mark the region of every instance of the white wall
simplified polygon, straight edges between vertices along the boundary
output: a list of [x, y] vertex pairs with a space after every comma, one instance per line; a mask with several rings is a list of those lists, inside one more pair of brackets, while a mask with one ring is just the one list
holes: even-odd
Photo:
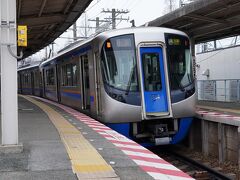
[[[240, 79], [240, 46], [237, 47], [229, 48], [221, 50], [215, 51], [199, 54], [196, 55], [196, 64], [199, 65], [196, 69], [196, 73], [198, 81], [199, 80], [203, 80], [230, 79]], [[205, 70], [209, 69], [209, 77], [202, 75], [202, 72], [207, 71]]]

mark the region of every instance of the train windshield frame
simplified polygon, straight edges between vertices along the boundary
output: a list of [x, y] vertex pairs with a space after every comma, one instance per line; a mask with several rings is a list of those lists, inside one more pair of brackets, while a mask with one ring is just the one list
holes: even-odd
[[106, 40], [103, 46], [101, 54], [101, 66], [103, 77], [104, 82], [109, 86], [126, 92], [126, 93], [131, 92], [135, 92], [139, 91], [137, 72], [136, 51], [135, 45], [134, 36], [133, 34], [125, 34], [127, 35], [122, 35], [113, 37]]
[[190, 44], [189, 40], [186, 36], [174, 34], [170, 34], [166, 33], [165, 36], [165, 40], [167, 48], [167, 55], [168, 67], [170, 78], [170, 86], [171, 90], [183, 89], [184, 88], [192, 84], [194, 81], [193, 73], [192, 68], [192, 60], [190, 48]]

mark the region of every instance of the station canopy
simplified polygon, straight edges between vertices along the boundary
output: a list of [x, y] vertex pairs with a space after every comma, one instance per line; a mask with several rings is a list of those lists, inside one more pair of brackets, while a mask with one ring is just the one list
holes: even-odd
[[40, 50], [51, 43], [72, 25], [80, 16], [85, 10], [92, 1], [93, 0], [17, 0], [17, 25], [27, 25], [28, 29], [28, 46], [25, 48], [23, 48], [24, 58]]
[[148, 26], [156, 26], [167, 27], [177, 29], [186, 32], [190, 37], [195, 39], [195, 43], [199, 43], [209, 41], [226, 37], [231, 36], [240, 35], [240, 0], [197, 0], [193, 2], [168, 14], [167, 14], [152, 21], [148, 22]]

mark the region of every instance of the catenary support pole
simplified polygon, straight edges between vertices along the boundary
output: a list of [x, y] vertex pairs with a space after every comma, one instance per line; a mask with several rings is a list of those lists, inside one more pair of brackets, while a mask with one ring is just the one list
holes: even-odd
[[0, 0], [0, 18], [1, 22], [0, 31], [0, 46], [1, 44], [0, 50], [1, 72], [1, 112], [2, 134], [2, 146], [13, 145], [18, 145], [18, 123], [17, 100], [17, 59], [9, 53], [8, 46], [9, 46], [14, 54], [16, 54], [16, 0]]

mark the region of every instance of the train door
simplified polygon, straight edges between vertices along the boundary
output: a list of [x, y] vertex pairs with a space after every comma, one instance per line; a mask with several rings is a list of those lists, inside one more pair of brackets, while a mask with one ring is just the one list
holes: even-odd
[[96, 107], [97, 115], [100, 116], [101, 114], [101, 101], [100, 86], [100, 76], [101, 78], [100, 73], [100, 68], [99, 64], [100, 64], [98, 60], [99, 60], [99, 54], [100, 53], [96, 52], [94, 54], [94, 61], [95, 77], [95, 89], [96, 95], [95, 93], [96, 99]]
[[166, 116], [170, 114], [169, 107], [169, 94], [167, 90], [167, 85], [165, 77], [166, 70], [163, 58], [163, 51], [162, 47], [158, 46], [154, 46], [156, 47], [140, 47], [140, 67], [142, 94], [142, 101], [144, 117], [146, 118], [153, 117]]
[[82, 103], [82, 109], [90, 110], [90, 96], [89, 79], [89, 68], [88, 59], [87, 55], [83, 55], [80, 60], [81, 66], [80, 64], [81, 69], [80, 74], [81, 72], [81, 89], [82, 93], [81, 91], [82, 99], [81, 97]]

